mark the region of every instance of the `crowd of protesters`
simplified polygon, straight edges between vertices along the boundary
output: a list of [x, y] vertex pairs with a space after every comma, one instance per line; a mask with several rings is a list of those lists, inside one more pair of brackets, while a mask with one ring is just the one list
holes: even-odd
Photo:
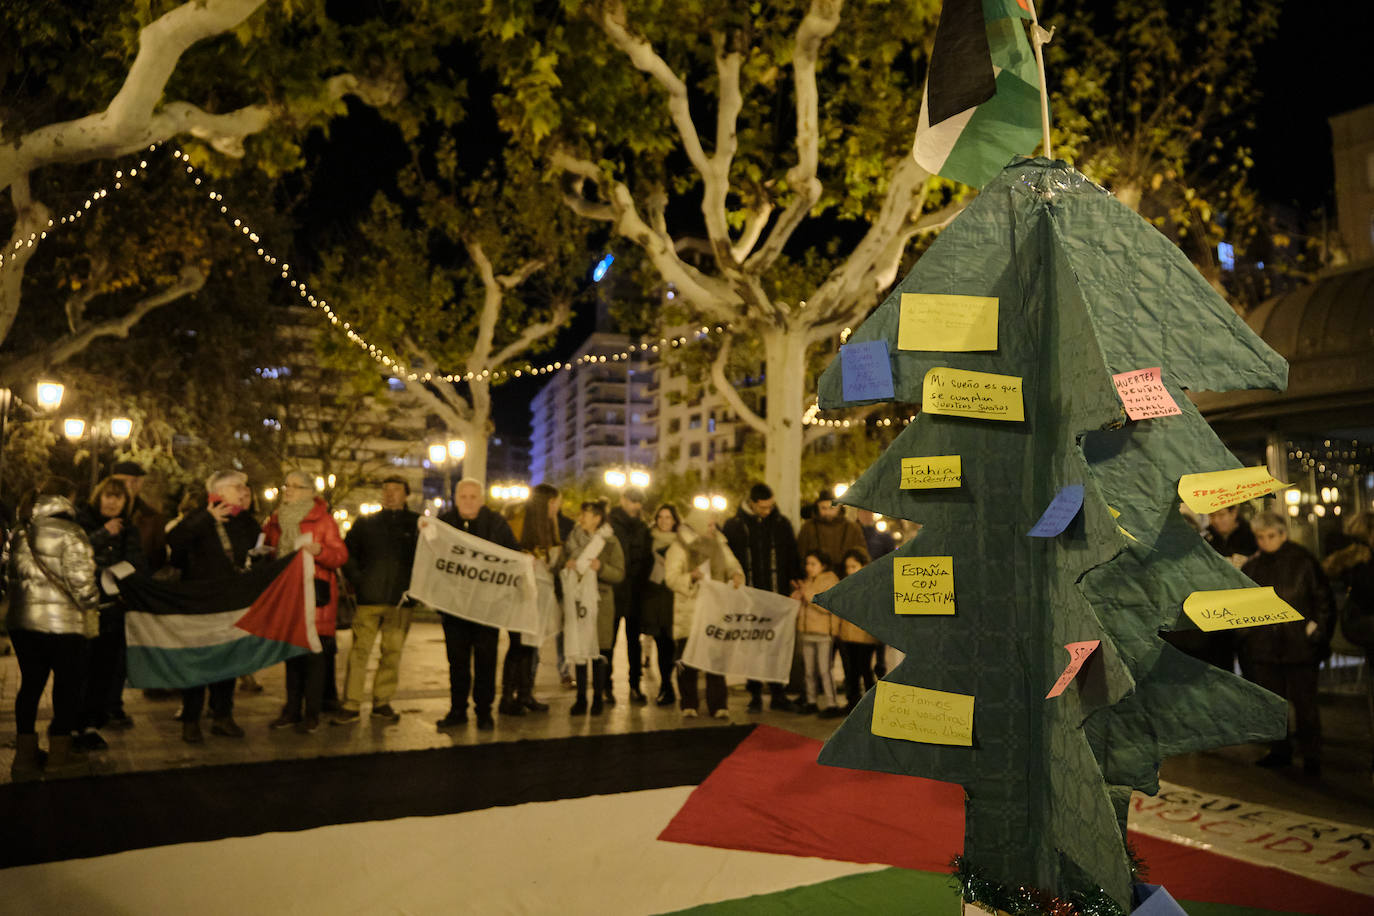
[[[415, 605], [406, 595], [417, 546], [419, 514], [408, 507], [409, 485], [398, 477], [382, 481], [380, 510], [359, 518], [343, 538], [329, 506], [303, 472], [285, 474], [276, 511], [259, 523], [246, 474], [229, 469], [210, 476], [202, 493], [188, 495], [170, 522], [140, 497], [144, 469], [122, 461], [80, 503], [73, 483], [54, 477], [25, 498], [7, 543], [8, 631], [19, 661], [14, 779], [63, 776], [82, 770], [83, 754], [108, 748], [106, 733], [134, 725], [124, 706], [126, 648], [123, 606], [108, 574], [132, 571], [190, 581], [219, 579], [304, 548], [315, 558], [315, 628], [322, 649], [285, 662], [285, 703], [269, 727], [311, 734], [325, 721], [348, 726], [364, 716], [395, 723], [401, 716], [392, 705]], [[820, 493], [796, 533], [765, 483], [754, 484], [731, 516], [700, 506], [684, 513], [670, 503], [646, 513], [645, 493], [632, 487], [620, 492], [617, 505], [590, 499], [569, 514], [556, 487], [540, 483], [525, 503], [504, 514], [485, 505], [482, 483], [465, 478], [454, 486], [453, 507], [438, 520], [507, 549], [528, 553], [555, 584], [560, 570], [582, 564], [596, 576], [596, 643], [583, 658], [566, 658], [561, 635], [553, 644], [563, 685], [575, 691], [570, 714], [596, 716], [615, 703], [612, 660], [622, 628], [626, 641], [628, 703], [678, 708], [685, 719], [699, 716], [703, 673], [707, 715], [728, 719], [726, 680], [682, 663], [703, 578], [787, 595], [798, 602], [796, 650], [790, 679], [769, 685], [769, 708], [835, 718], [846, 713], [885, 671], [885, 647], [858, 626], [829, 614], [814, 597], [898, 545], [867, 510], [850, 519], [829, 490]], [[1308, 775], [1321, 774], [1321, 723], [1316, 700], [1318, 666], [1329, 654], [1339, 608], [1346, 637], [1374, 651], [1374, 527], [1365, 513], [1346, 520], [1350, 544], [1323, 563], [1289, 538], [1284, 516], [1264, 512], [1250, 522], [1234, 507], [1207, 518], [1202, 536], [1257, 584], [1272, 587], [1304, 620], [1229, 633], [1171, 633], [1175, 646], [1220, 668], [1233, 669], [1291, 702], [1296, 727], [1258, 763], [1287, 767], [1297, 750]], [[548, 713], [533, 688], [541, 647], [512, 631], [497, 687], [499, 629], [445, 612], [440, 615], [449, 669], [450, 709], [435, 724], [442, 730], [465, 726], [471, 710], [478, 729], [492, 729], [496, 717]], [[205, 742], [201, 720], [208, 695], [210, 735], [231, 739], [245, 737], [234, 717], [235, 679], [181, 690], [181, 738], [190, 745]], [[335, 661], [340, 585], [356, 598], [341, 694]], [[36, 714], [49, 679], [53, 688], [46, 754], [39, 746]], [[642, 687], [649, 656], [656, 656], [658, 691], [652, 700]], [[764, 683], [747, 681], [750, 713], [764, 709]], [[380, 658], [368, 690], [367, 661], [380, 639]], [[832, 675], [837, 654], [844, 674], [840, 687]], [[248, 675], [239, 687], [260, 690]]]

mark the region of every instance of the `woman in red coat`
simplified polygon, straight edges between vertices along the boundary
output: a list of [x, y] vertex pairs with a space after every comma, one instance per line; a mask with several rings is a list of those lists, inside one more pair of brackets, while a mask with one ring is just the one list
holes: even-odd
[[[317, 601], [315, 622], [323, 651], [296, 657], [286, 662], [287, 700], [281, 714], [270, 724], [273, 729], [294, 726], [299, 733], [311, 733], [317, 729], [324, 695], [328, 656], [333, 655], [336, 626], [337, 596], [334, 586], [336, 570], [347, 562], [348, 552], [326, 502], [314, 494], [309, 476], [294, 470], [286, 475], [279, 508], [263, 526], [266, 544], [274, 549], [278, 558], [292, 553], [301, 537], [308, 536], [310, 540], [303, 547], [314, 556]], [[328, 601], [319, 600], [328, 594]]]

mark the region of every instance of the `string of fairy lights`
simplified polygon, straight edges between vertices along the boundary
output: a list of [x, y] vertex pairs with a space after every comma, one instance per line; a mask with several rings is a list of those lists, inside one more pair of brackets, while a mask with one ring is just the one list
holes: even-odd
[[[628, 361], [682, 347], [727, 333], [729, 324], [703, 325], [684, 335], [642, 340], [617, 353], [585, 354], [569, 361], [557, 360], [539, 366], [529, 363], [515, 369], [487, 369], [450, 372], [413, 370], [393, 352], [370, 341], [323, 298], [316, 296], [289, 263], [271, 250], [241, 211], [230, 206], [220, 192], [209, 186], [211, 179], [195, 167], [186, 151], [173, 147], [171, 157], [178, 166], [177, 173], [205, 192], [202, 200], [214, 208], [235, 231], [236, 237], [252, 246], [256, 256], [276, 271], [305, 304], [317, 311], [352, 344], [393, 375], [410, 382], [458, 382], [483, 380], [495, 383], [531, 376], [543, 376], [584, 366]], [[12, 246], [0, 251], [0, 271], [13, 267], [23, 249], [31, 248], [61, 228], [72, 226], [116, 192], [127, 189], [133, 181], [146, 179], [150, 173], [148, 158], [164, 144], [154, 143], [140, 157], [137, 165], [114, 169], [109, 184], [90, 192], [79, 205], [66, 214], [47, 220], [47, 227], [31, 232], [28, 238], [15, 239]], [[803, 416], [803, 424], [844, 429], [860, 425], [893, 426], [893, 418], [831, 420], [818, 416], [818, 405], [812, 403]], [[899, 421], [905, 426], [916, 418], [912, 416]], [[847, 327], [841, 337], [841, 342], [850, 335]]]

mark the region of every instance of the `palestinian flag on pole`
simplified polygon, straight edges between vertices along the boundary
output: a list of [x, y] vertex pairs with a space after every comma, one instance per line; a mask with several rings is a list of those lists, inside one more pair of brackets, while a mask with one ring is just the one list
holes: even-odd
[[1032, 153], [1040, 139], [1039, 84], [1034, 56], [1021, 21], [1032, 17], [1026, 0], [945, 0], [937, 28], [913, 151], [917, 163], [931, 173], [981, 188], [1015, 155]]
[[298, 550], [292, 555], [228, 578], [189, 582], [162, 582], [136, 573], [117, 580], [117, 588], [128, 609], [125, 618], [128, 681], [137, 688], [181, 688], [207, 684], [255, 672], [292, 657], [322, 650], [315, 626], [314, 561], [309, 552]]

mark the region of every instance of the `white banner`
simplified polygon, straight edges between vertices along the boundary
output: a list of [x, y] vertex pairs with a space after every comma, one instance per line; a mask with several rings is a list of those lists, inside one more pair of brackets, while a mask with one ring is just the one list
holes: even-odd
[[553, 573], [542, 563], [534, 563], [534, 575], [537, 593], [537, 629], [532, 639], [527, 640], [527, 644], [539, 647], [550, 638], [562, 631], [562, 610], [557, 598]]
[[771, 682], [786, 682], [790, 675], [796, 631], [796, 618], [800, 604], [796, 599], [749, 587], [736, 588], [729, 584], [704, 578], [699, 584], [691, 630], [682, 659], [683, 663], [706, 672]]
[[533, 559], [530, 555], [505, 548], [432, 518], [422, 517], [418, 522], [420, 534], [407, 595], [442, 612], [486, 625], [533, 635], [538, 634], [538, 601]]
[[565, 569], [560, 572], [563, 588], [563, 614], [564, 656], [568, 662], [578, 664], [600, 658], [597, 626], [599, 590], [596, 572], [589, 571], [583, 573], [573, 569]]

